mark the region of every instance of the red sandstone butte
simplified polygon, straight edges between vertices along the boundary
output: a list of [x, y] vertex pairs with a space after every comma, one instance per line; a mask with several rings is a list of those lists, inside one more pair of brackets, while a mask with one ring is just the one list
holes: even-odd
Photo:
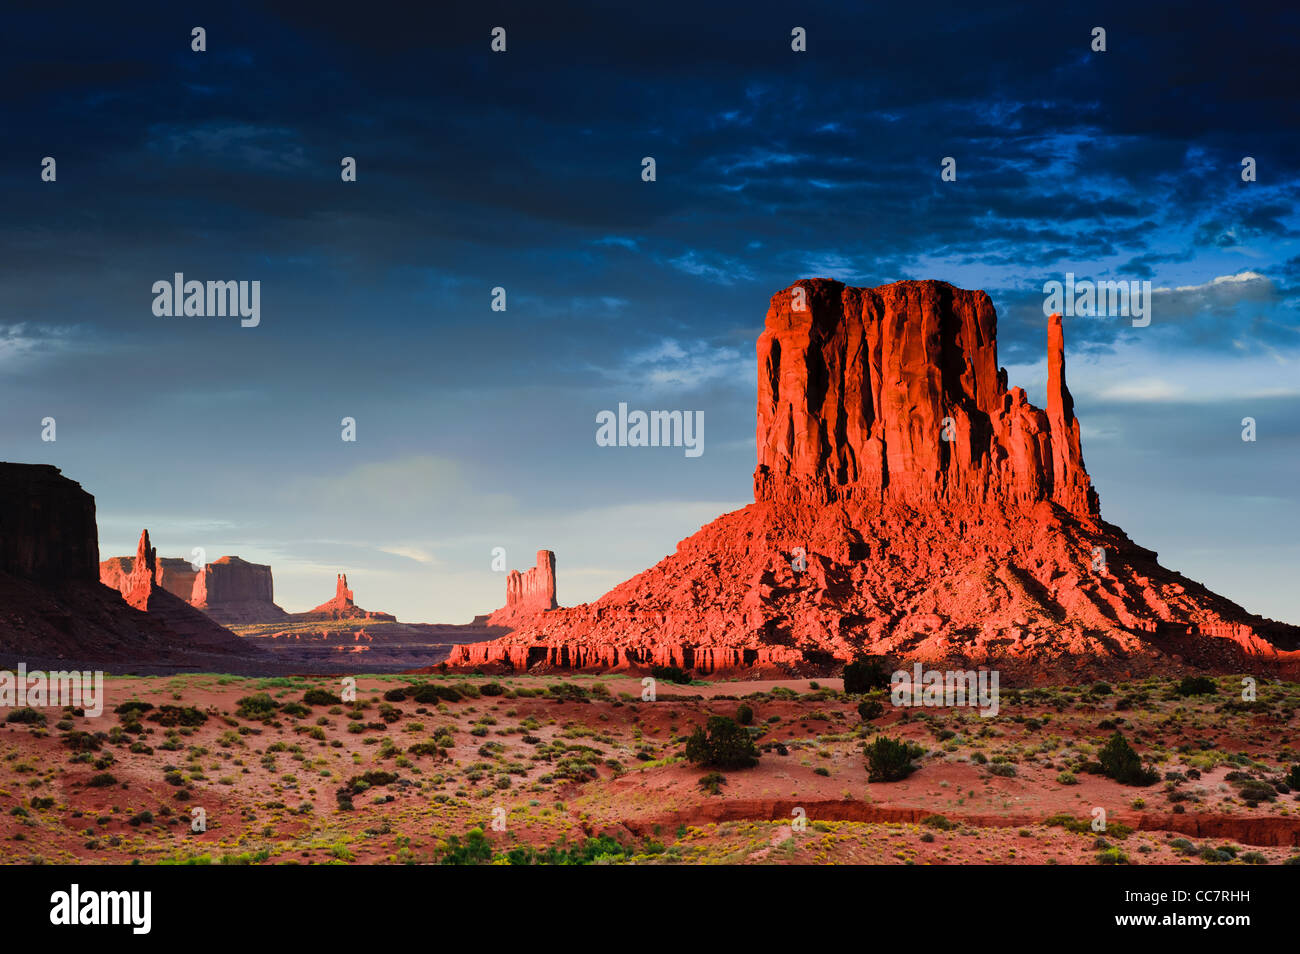
[[273, 578], [270, 566], [248, 562], [236, 556], [225, 556], [204, 565], [202, 572], [196, 575], [190, 598], [190, 603], [218, 621], [227, 624], [242, 624], [268, 622], [284, 619], [289, 615], [274, 602]]
[[490, 626], [500, 626], [517, 627], [533, 619], [540, 613], [556, 609], [558, 605], [556, 597], [555, 553], [549, 550], [538, 550], [536, 557], [536, 565], [523, 573], [512, 569], [507, 577], [506, 605], [489, 616], [485, 623]]
[[1300, 673], [1300, 628], [1258, 617], [1158, 563], [1155, 555], [1100, 518], [1099, 501], [1083, 464], [1079, 425], [1065, 380], [1064, 332], [1059, 315], [1047, 322], [1047, 411], [1034, 407], [998, 364], [996, 314], [988, 295], [936, 281], [910, 281], [859, 289], [828, 279], [810, 279], [773, 295], [758, 347], [755, 503], [719, 518], [679, 544], [675, 553], [592, 603], [539, 614], [497, 641], [453, 647], [452, 665], [608, 669], [669, 663], [709, 671], [756, 666], [788, 670], [827, 666], [866, 651], [919, 661], [994, 666], [1028, 680], [1186, 670]]
[[[241, 624], [271, 622], [286, 618], [288, 614], [274, 602], [271, 568], [267, 565], [253, 564], [234, 556], [224, 556], [196, 571], [190, 562], [180, 558], [160, 558], [155, 555], [151, 561], [154, 583], [222, 624]], [[99, 564], [100, 581], [118, 590], [129, 600], [131, 589], [140, 587], [136, 570], [142, 555], [138, 551], [136, 557], [113, 557]]]
[[[117, 588], [128, 605], [150, 615], [188, 643], [222, 649], [242, 651], [244, 647], [238, 637], [183, 599], [161, 586], [158, 581], [159, 568], [155, 548], [151, 545], [148, 530], [144, 529], [139, 540], [136, 555], [131, 562], [130, 572], [120, 578]], [[106, 573], [102, 563], [99, 575], [103, 581]], [[115, 561], [106, 562], [120, 569], [120, 564]]]

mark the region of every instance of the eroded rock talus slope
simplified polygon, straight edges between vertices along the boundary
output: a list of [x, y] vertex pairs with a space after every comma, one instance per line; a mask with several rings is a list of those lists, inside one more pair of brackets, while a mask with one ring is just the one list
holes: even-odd
[[1156, 554], [1133, 543], [1120, 528], [1104, 521], [1083, 460], [1079, 425], [1065, 380], [1063, 322], [1055, 315], [1047, 322], [1048, 380], [1046, 411], [1032, 405], [997, 364], [996, 315], [988, 295], [935, 281], [908, 281], [869, 289], [813, 278], [774, 295], [759, 342], [755, 504], [717, 519], [678, 545], [674, 554], [590, 604], [537, 615], [501, 640], [454, 649], [452, 663], [589, 668], [675, 664], [710, 670], [747, 666], [820, 666], [867, 651], [924, 661], [993, 664], [1030, 676], [1166, 671], [1187, 668], [1288, 672], [1299, 668], [1300, 629], [1260, 618], [1157, 563]]

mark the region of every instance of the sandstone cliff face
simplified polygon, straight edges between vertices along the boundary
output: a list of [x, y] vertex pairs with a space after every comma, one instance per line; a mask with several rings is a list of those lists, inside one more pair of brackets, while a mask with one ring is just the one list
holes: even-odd
[[166, 558], [160, 557], [156, 559], [155, 581], [166, 590], [179, 598], [188, 601], [192, 599], [198, 573], [190, 562], [182, 558]]
[[225, 556], [204, 566], [203, 571], [195, 576], [190, 603], [219, 622], [233, 624], [271, 621], [286, 617], [285, 611], [274, 603], [271, 566], [250, 563], [235, 556]]
[[537, 614], [558, 608], [556, 597], [555, 553], [548, 550], [538, 550], [536, 565], [523, 573], [516, 570], [510, 571], [507, 577], [506, 605], [489, 616], [486, 623], [490, 626], [505, 626], [514, 627], [533, 619]]
[[63, 476], [58, 468], [47, 465], [0, 463], [0, 571], [25, 579], [50, 582], [95, 581], [98, 577], [99, 556], [94, 498], [77, 483]]
[[1047, 498], [1078, 515], [1096, 515], [1098, 506], [1083, 464], [1072, 400], [1065, 385], [1060, 317], [1053, 318], [1049, 338], [1049, 413], [1029, 405], [1021, 388], [1008, 391], [1005, 372], [997, 366], [996, 314], [986, 293], [957, 289], [943, 282], [903, 282], [872, 289], [854, 288], [829, 280], [806, 280], [773, 297], [757, 351], [759, 374], [755, 500], [893, 500], [921, 507], [984, 504], [1025, 506]]
[[1101, 517], [1083, 461], [1077, 420], [1065, 381], [1063, 327], [1058, 315], [1047, 322], [1048, 408], [1034, 408], [997, 365], [996, 317], [987, 295], [936, 282], [903, 282], [868, 290], [813, 279], [774, 295], [757, 348], [759, 373], [755, 504], [720, 518], [679, 544], [676, 553], [592, 603], [537, 615], [500, 640], [453, 649], [453, 665], [604, 669], [670, 662], [707, 671], [755, 666], [789, 670], [875, 652], [923, 662], [993, 665], [1024, 680], [1195, 669], [1300, 673], [1300, 629], [1262, 619], [1174, 572]]

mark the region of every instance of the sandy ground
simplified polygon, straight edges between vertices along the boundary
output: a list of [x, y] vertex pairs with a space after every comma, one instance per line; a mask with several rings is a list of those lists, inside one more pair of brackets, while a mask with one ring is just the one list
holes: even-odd
[[[656, 701], [641, 701], [641, 680], [627, 677], [360, 676], [357, 703], [294, 708], [310, 687], [341, 691], [337, 678], [109, 677], [107, 706], [99, 718], [40, 708], [45, 723], [14, 721], [0, 725], [0, 860], [7, 862], [383, 863], [440, 861], [454, 837], [482, 828], [498, 858], [517, 846], [577, 845], [603, 835], [623, 846], [602, 859], [640, 863], [981, 863], [1144, 864], [1280, 863], [1300, 854], [1300, 804], [1293, 790], [1248, 805], [1241, 785], [1278, 782], [1297, 760], [1299, 685], [1261, 685], [1256, 706], [1234, 706], [1239, 682], [1224, 676], [1214, 696], [1177, 697], [1168, 679], [1113, 685], [1105, 693], [1070, 687], [1004, 695], [998, 716], [983, 719], [972, 709], [884, 707], [884, 715], [865, 724], [837, 679], [718, 682], [680, 686], [659, 682]], [[685, 738], [711, 715], [735, 715], [742, 701], [753, 710], [752, 731], [762, 752], [757, 767], [725, 771], [714, 795], [699, 785], [707, 771], [682, 759]], [[1117, 728], [1159, 772], [1160, 782], [1135, 788], [1080, 770]], [[924, 749], [910, 778], [870, 783], [862, 745], [878, 735], [904, 739]], [[385, 691], [415, 683], [466, 688], [479, 696], [444, 702], [383, 701]], [[162, 706], [190, 707], [207, 717], [200, 726], [168, 725], [156, 719]], [[289, 711], [239, 713], [239, 700], [261, 693]], [[113, 713], [129, 699], [152, 704], [150, 711]], [[410, 746], [437, 739], [446, 752], [409, 752]], [[350, 780], [374, 772], [370, 782], [337, 797]], [[576, 689], [577, 699], [556, 698], [551, 687]], [[503, 694], [481, 695], [484, 684], [500, 685]], [[207, 830], [193, 831], [197, 808]], [[1107, 829], [1092, 828], [1102, 810]]]

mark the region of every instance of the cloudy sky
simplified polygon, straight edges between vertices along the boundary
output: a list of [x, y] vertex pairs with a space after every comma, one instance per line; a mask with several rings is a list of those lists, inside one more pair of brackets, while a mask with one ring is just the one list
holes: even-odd
[[[1043, 282], [1079, 278], [1151, 281], [1155, 293], [1150, 327], [1108, 318], [1067, 318], [1068, 373], [1104, 515], [1175, 568], [1263, 614], [1300, 623], [1300, 246], [1296, 50], [1300, 16], [1246, 4], [1045, 4], [1046, 13], [1010, 4], [566, 3], [422, 5], [416, 10], [322, 3], [137, 4], [5, 13], [0, 50], [0, 459], [55, 463], [97, 497], [102, 557], [130, 553], [146, 525], [163, 555], [232, 554], [273, 565], [278, 602], [299, 611], [331, 597], [335, 572], [346, 571], [361, 605], [411, 620], [462, 621], [503, 603], [504, 579], [490, 568], [494, 546], [522, 569], [541, 546], [557, 550], [561, 603], [589, 600], [671, 552], [680, 538], [752, 498], [756, 338], [771, 294], [802, 277], [829, 276], [862, 286], [925, 277], [989, 291], [999, 312], [1001, 361], [1038, 402], [1045, 384]], [[596, 446], [595, 414], [618, 406], [705, 411], [705, 452]], [[179, 271], [189, 279], [261, 281], [261, 320], [154, 316], [152, 286]], [[356, 157], [357, 182], [341, 182], [342, 157]], [[357, 441], [341, 441], [341, 418], [356, 418]], [[793, 27], [807, 29], [807, 52], [791, 51]], [[1256, 159], [1257, 182], [1242, 182], [1242, 157]], [[490, 51], [495, 26], [506, 28], [507, 52]], [[940, 161], [955, 158], [957, 181], [940, 181]], [[206, 52], [191, 50], [192, 27], [206, 28]], [[57, 419], [57, 441], [41, 441], [44, 417]], [[1245, 416], [1257, 420], [1257, 441], [1240, 439]], [[645, 156], [657, 160], [657, 181], [641, 181]], [[1106, 52], [1090, 50], [1095, 26], [1106, 29]], [[506, 311], [492, 311], [492, 288], [506, 288]], [[40, 179], [45, 156], [57, 160], [55, 182]]]

